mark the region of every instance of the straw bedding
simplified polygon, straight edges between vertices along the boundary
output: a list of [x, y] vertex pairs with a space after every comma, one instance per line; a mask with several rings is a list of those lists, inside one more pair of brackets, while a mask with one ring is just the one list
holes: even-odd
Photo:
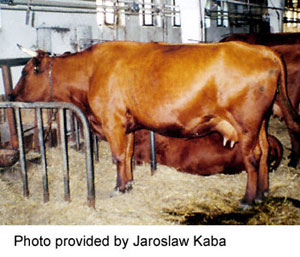
[[287, 167], [287, 159], [289, 144], [289, 137], [283, 124], [276, 120], [272, 120], [270, 130], [272, 134], [279, 138], [284, 147], [285, 155], [281, 164], [277, 171], [270, 174], [270, 191], [269, 198], [263, 203], [248, 211], [242, 211], [239, 207], [239, 202], [245, 192], [246, 182], [246, 171], [236, 175], [226, 175], [220, 174], [206, 177], [187, 174], [179, 172], [172, 168], [159, 165], [156, 174], [151, 177], [149, 164], [135, 167], [134, 172], [135, 181], [133, 190], [126, 194], [120, 194], [113, 198], [108, 197], [115, 186], [116, 168], [112, 161], [108, 144], [104, 142], [99, 143], [100, 153], [100, 161], [95, 164], [96, 210], [87, 207], [87, 197], [84, 153], [70, 149], [70, 177], [71, 203], [64, 202], [62, 156], [59, 148], [52, 148], [47, 150], [50, 199], [49, 203], [43, 203], [43, 197], [41, 167], [38, 163], [39, 155], [32, 152], [27, 155], [30, 197], [26, 200], [22, 195], [22, 184], [18, 168], [18, 164], [8, 170], [2, 171], [0, 177], [0, 224], [76, 224], [80, 225], [91, 224], [229, 224], [300, 224], [300, 169], [292, 169]]

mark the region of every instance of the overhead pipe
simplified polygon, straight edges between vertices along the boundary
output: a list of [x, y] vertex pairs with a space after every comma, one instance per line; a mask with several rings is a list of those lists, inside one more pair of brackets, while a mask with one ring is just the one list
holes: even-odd
[[[31, 0], [30, 5], [32, 7], [43, 7], [60, 8], [83, 9], [92, 11], [99, 7], [110, 7], [108, 6], [100, 5], [95, 2], [89, 1], [71, 1], [51, 0], [53, 1], [45, 0]], [[270, 9], [276, 10], [287, 11], [291, 9], [291, 8], [270, 7], [272, 6], [255, 4], [247, 2], [243, 2], [236, 0], [223, 0], [228, 3], [233, 4], [246, 6], [250, 7], [254, 7]], [[13, 9], [12, 7], [19, 5], [28, 6], [28, 0], [15, 0], [10, 4], [4, 3], [0, 4], [1, 8], [5, 10], [6, 9]], [[118, 3], [132, 4], [133, 1], [120, 0]], [[147, 3], [147, 5], [151, 5], [153, 7], [161, 7], [161, 4], [151, 3]], [[178, 6], [172, 5], [164, 5], [164, 7], [170, 8], [174, 8]], [[141, 5], [141, 0], [137, 2]], [[296, 12], [300, 12], [295, 10], [294, 10]]]
[[[52, 7], [74, 8], [85, 9], [95, 9], [96, 5], [96, 3], [95, 2], [87, 1], [69, 1], [51, 0], [53, 1], [45, 0], [31, 0], [29, 5], [32, 6]], [[28, 4], [28, 0], [14, 0], [12, 5], [11, 3], [10, 6], [17, 5], [23, 5], [27, 6]]]
[[[1, 9], [6, 10], [23, 11], [27, 11], [27, 13], [30, 8], [30, 11], [43, 12], [58, 12], [71, 13], [94, 14], [99, 13], [99, 11], [95, 8], [112, 9], [114, 10], [110, 12], [124, 10], [126, 15], [138, 15], [139, 12], [136, 13], [128, 11], [128, 6], [112, 6], [100, 5], [95, 2], [77, 1], [68, 2], [64, 1], [50, 1], [32, 0], [29, 5], [27, 0], [16, 0], [11, 4], [0, 4]], [[139, 7], [139, 11], [152, 11], [152, 15], [156, 16], [159, 15], [163, 15], [167, 16], [169, 15], [173, 15], [181, 11], [175, 11], [176, 5], [161, 5], [152, 3], [151, 6], [154, 7], [161, 7], [161, 9], [155, 10], [152, 8]], [[126, 1], [119, 1], [118, 3], [132, 4], [132, 2]], [[108, 13], [109, 11], [105, 10], [104, 12]]]

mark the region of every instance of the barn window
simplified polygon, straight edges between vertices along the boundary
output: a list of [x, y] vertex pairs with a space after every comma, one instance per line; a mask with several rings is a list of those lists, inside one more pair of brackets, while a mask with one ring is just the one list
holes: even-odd
[[217, 26], [229, 27], [228, 26], [228, 3], [224, 1], [217, 1]]
[[104, 1], [105, 2], [104, 15], [105, 16], [104, 20], [106, 25], [111, 25], [115, 24], [115, 12], [116, 2], [114, 1], [106, 1], [108, 0]]
[[211, 25], [211, 20], [215, 20], [218, 27], [227, 27], [229, 26], [228, 11], [228, 2], [224, 0], [207, 0], [206, 2], [205, 11], [205, 15], [211, 18], [209, 19], [208, 19], [206, 23], [207, 27], [210, 27]]
[[145, 26], [153, 26], [154, 24], [154, 18], [152, 8], [153, 4], [153, 0], [142, 0], [142, 7], [140, 12], [141, 12], [142, 21], [142, 25]]
[[181, 26], [180, 12], [178, 0], [172, 0], [172, 25], [177, 27]]
[[123, 1], [121, 2], [118, 0], [96, 0], [97, 10], [97, 22], [99, 26], [106, 25], [110, 26], [113, 25], [120, 25], [124, 26], [125, 24], [125, 9], [124, 7], [125, 5]]

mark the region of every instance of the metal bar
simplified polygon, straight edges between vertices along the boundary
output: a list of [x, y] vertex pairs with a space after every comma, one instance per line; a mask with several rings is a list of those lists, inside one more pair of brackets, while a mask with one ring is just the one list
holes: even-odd
[[[114, 13], [122, 11], [122, 14], [138, 16], [141, 13], [137, 12], [128, 11], [127, 8], [121, 7], [113, 8], [117, 10], [108, 11], [107, 8], [110, 8], [110, 6], [102, 6], [104, 7], [102, 8], [107, 10], [99, 10], [94, 9], [90, 10], [86, 9], [87, 10], [79, 9], [80, 10], [74, 9], [61, 8], [51, 7], [31, 7], [31, 11], [33, 12], [60, 13], [81, 14], [85, 14], [110, 13]], [[154, 10], [150, 12], [152, 16], [166, 16], [171, 17], [175, 14], [181, 12], [179, 11], [173, 11], [166, 9], [165, 9], [158, 12]], [[27, 11], [27, 7], [11, 6], [1, 6], [0, 4], [0, 6], [2, 10], [16, 11]], [[141, 12], [143, 10], [153, 10], [149, 8], [148, 9], [142, 8], [141, 9], [140, 7]]]
[[61, 145], [63, 152], [64, 172], [64, 188], [65, 198], [64, 196], [65, 201], [70, 201], [70, 195], [69, 176], [69, 166], [68, 151], [66, 133], [66, 119], [65, 110], [66, 109], [63, 108], [59, 109], [60, 128], [61, 140]]
[[73, 116], [74, 120], [75, 134], [76, 146], [76, 150], [79, 151], [80, 149], [80, 139], [79, 130], [79, 126], [78, 121], [75, 115]]
[[[0, 108], [28, 108], [30, 109], [39, 107], [49, 109], [66, 108], [75, 112], [77, 116], [82, 123], [84, 138], [86, 146], [85, 148], [86, 150], [85, 156], [86, 158], [86, 168], [87, 180], [88, 202], [88, 206], [95, 208], [95, 196], [94, 173], [94, 166], [92, 152], [92, 147], [90, 133], [89, 125], [87, 119], [83, 113], [78, 107], [74, 105], [69, 103], [55, 102], [36, 102], [32, 103], [16, 102], [0, 102]], [[24, 150], [20, 152], [20, 156], [24, 154]], [[18, 119], [20, 124], [20, 116]], [[24, 144], [20, 144], [19, 148], [20, 146]]]
[[[86, 141], [86, 165], [87, 181], [88, 201], [89, 208], [90, 207], [95, 208], [95, 194], [94, 175], [94, 166], [92, 152], [92, 148], [90, 135], [90, 131], [87, 122], [84, 122], [83, 124], [85, 143]], [[82, 114], [83, 115], [82, 119], [86, 120], [85, 116]]]
[[31, 58], [13, 58], [11, 59], [0, 59], [0, 65], [2, 66], [6, 65], [11, 67], [16, 66], [21, 66], [26, 64], [30, 59]]
[[[52, 130], [52, 121], [53, 123], [52, 118], [54, 121], [54, 117], [51, 116], [55, 115], [53, 113], [53, 109], [48, 109], [47, 112], [47, 127], [48, 131], [47, 144], [48, 147], [53, 147], [54, 145], [54, 138], [53, 138], [54, 136]], [[57, 133], [56, 134], [57, 136]], [[57, 143], [57, 140], [56, 141]]]
[[[9, 127], [10, 141], [12, 148], [17, 149], [18, 147], [18, 141], [16, 129], [16, 125], [14, 113], [12, 109], [7, 109], [7, 118]], [[9, 93], [10, 94], [12, 90], [12, 79], [10, 67], [6, 65], [2, 65], [4, 66], [1, 66], [2, 70], [3, 80], [5, 92], [5, 94], [6, 100]]]
[[98, 141], [98, 137], [95, 135], [93, 135], [94, 141], [93, 139], [94, 143], [94, 149], [95, 161], [98, 162], [99, 162], [99, 150]]
[[155, 136], [153, 131], [150, 131], [150, 139], [151, 155], [151, 174], [152, 176], [155, 172], [157, 168], [156, 165], [156, 159], [155, 142]]
[[68, 123], [67, 121], [67, 123], [69, 127], [69, 130], [67, 127], [67, 135], [70, 135], [70, 139], [71, 141], [75, 141], [75, 130], [74, 117], [74, 113], [67, 110], [66, 113]]
[[[96, 10], [88, 10], [79, 9], [81, 10], [63, 8], [47, 7], [31, 7], [31, 11], [33, 12], [37, 12], [56, 13], [60, 13], [79, 14], [95, 14], [97, 13]], [[6, 6], [4, 6], [0, 5], [1, 9], [1, 10], [18, 11], [27, 11], [27, 8], [25, 7]]]
[[66, 118], [67, 122], [66, 131], [68, 138], [68, 140], [73, 141], [74, 141], [75, 137], [74, 119], [73, 115], [74, 116], [73, 112], [72, 112], [68, 110], [66, 110]]
[[[31, 11], [56, 12], [81, 13], [96, 13], [96, 8], [107, 8], [128, 9], [132, 3], [132, 1], [119, 1], [119, 3], [123, 3], [127, 4], [124, 7], [120, 6], [113, 7], [115, 6], [104, 5], [98, 4], [94, 2], [82, 1], [74, 1], [70, 2], [62, 1], [43, 1], [41, 0], [39, 1], [36, 0], [30, 3]], [[292, 8], [278, 7], [270, 6], [261, 4], [247, 3], [242, 1], [230, 0], [225, 1], [230, 4], [240, 5], [248, 7], [261, 8], [273, 10], [286, 11], [291, 10], [295, 12], [300, 12]], [[27, 6], [28, 0], [15, 0], [14, 5], [0, 4], [1, 9], [6, 10], [18, 10], [27, 11]], [[163, 5], [155, 3], [147, 3], [147, 5], [151, 5], [153, 7], [160, 7]], [[166, 9], [178, 7], [175, 5], [165, 5]], [[143, 3], [138, 1], [141, 5]]]
[[17, 130], [19, 142], [19, 157], [21, 168], [22, 177], [23, 185], [23, 195], [28, 198], [29, 196], [28, 179], [26, 165], [25, 153], [23, 135], [22, 130], [22, 122], [21, 117], [20, 108], [16, 108], [16, 112]]
[[57, 140], [59, 146], [60, 145], [62, 144], [61, 139], [61, 126], [60, 122], [61, 124], [59, 117], [59, 113], [58, 115], [58, 119], [56, 116], [57, 126], [57, 138], [58, 136]]
[[40, 152], [40, 146], [39, 135], [39, 131], [38, 131], [39, 129], [37, 123], [38, 122], [37, 119], [37, 112], [35, 112], [34, 115], [34, 122], [33, 135], [34, 149], [36, 152]]
[[43, 188], [44, 192], [43, 194], [44, 202], [48, 202], [49, 200], [49, 195], [48, 180], [47, 167], [46, 156], [44, 138], [44, 131], [42, 117], [42, 109], [40, 108], [36, 108], [36, 112], [38, 129], [38, 136], [40, 148], [41, 155], [42, 161], [42, 165], [43, 169], [42, 176]]
[[[96, 3], [91, 1], [77, 1], [75, 0], [71, 1], [49, 0], [33, 0], [30, 2], [30, 6], [36, 6], [55, 7], [73, 8], [88, 9], [94, 9], [96, 5]], [[27, 6], [28, 2], [28, 0], [14, 0], [13, 3], [15, 5], [22, 5]]]

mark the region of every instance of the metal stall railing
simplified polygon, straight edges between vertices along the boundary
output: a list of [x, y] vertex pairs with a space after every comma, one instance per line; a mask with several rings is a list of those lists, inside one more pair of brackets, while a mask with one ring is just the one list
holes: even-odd
[[150, 158], [151, 172], [152, 176], [154, 174], [157, 168], [156, 157], [155, 140], [155, 133], [152, 131], [150, 131]]
[[10, 108], [15, 111], [18, 142], [19, 158], [21, 169], [23, 184], [23, 193], [25, 197], [29, 197], [29, 193], [27, 172], [25, 154], [25, 150], [23, 136], [21, 109], [36, 109], [38, 134], [40, 149], [42, 163], [44, 202], [49, 201], [48, 177], [47, 172], [47, 165], [45, 148], [43, 123], [42, 116], [42, 109], [56, 109], [59, 111], [60, 129], [61, 145], [63, 150], [64, 172], [64, 197], [66, 201], [70, 201], [69, 170], [68, 145], [66, 130], [66, 110], [72, 111], [81, 122], [84, 136], [86, 165], [87, 185], [87, 190], [88, 194], [87, 198], [89, 206], [95, 208], [95, 197], [94, 174], [94, 167], [92, 151], [92, 144], [88, 122], [82, 111], [76, 106], [70, 103], [56, 102], [37, 102], [33, 103], [13, 102], [0, 102], [0, 108]]
[[[95, 203], [94, 175], [93, 152], [95, 156], [95, 161], [99, 161], [98, 139], [96, 135], [93, 135], [93, 139], [91, 144], [89, 130], [87, 126], [86, 118], [80, 110], [75, 106], [71, 104], [54, 102], [48, 103], [31, 103], [9, 102], [0, 102], [0, 109], [4, 109], [7, 113], [7, 119], [9, 127], [9, 133], [10, 137], [9, 144], [14, 149], [19, 149], [20, 161], [22, 175], [24, 196], [29, 197], [29, 192], [25, 156], [24, 136], [25, 130], [23, 129], [22, 120], [20, 109], [35, 109], [36, 123], [31, 129], [35, 130], [34, 132], [37, 143], [42, 156], [43, 177], [44, 199], [45, 202], [49, 200], [49, 195], [47, 169], [47, 164], [45, 156], [45, 145], [43, 139], [44, 130], [43, 127], [43, 123], [41, 119], [42, 115], [41, 109], [47, 109], [52, 112], [54, 108], [62, 109], [60, 113], [61, 118], [57, 120], [58, 124], [58, 140], [65, 150], [64, 158], [65, 180], [64, 178], [65, 192], [65, 200], [70, 200], [69, 181], [69, 167], [67, 151], [66, 129], [65, 123], [66, 119], [65, 114], [65, 109], [74, 110], [77, 115], [82, 121], [85, 139], [86, 149], [86, 154], [88, 197], [88, 205], [94, 207]], [[5, 94], [4, 99], [12, 92], [12, 84], [11, 67], [20, 66], [25, 65], [30, 58], [16, 58], [14, 59], [0, 59], [0, 68], [2, 69], [3, 81]], [[156, 169], [155, 138], [154, 132], [150, 131], [151, 166], [151, 173], [153, 174]], [[74, 132], [76, 151], [80, 149], [78, 122], [75, 117]], [[49, 134], [51, 140], [51, 130]], [[51, 141], [48, 145], [52, 145]], [[73, 130], [71, 127], [71, 134]]]

